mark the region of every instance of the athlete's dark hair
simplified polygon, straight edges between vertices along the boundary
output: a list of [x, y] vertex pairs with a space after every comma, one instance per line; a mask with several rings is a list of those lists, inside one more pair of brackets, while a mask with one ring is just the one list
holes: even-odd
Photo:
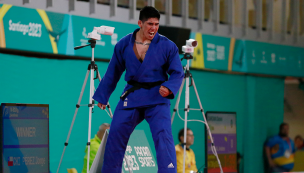
[[158, 18], [159, 21], [160, 17], [160, 14], [158, 10], [151, 6], [145, 6], [144, 8], [140, 10], [139, 20], [140, 20], [144, 23], [146, 21], [150, 18]]

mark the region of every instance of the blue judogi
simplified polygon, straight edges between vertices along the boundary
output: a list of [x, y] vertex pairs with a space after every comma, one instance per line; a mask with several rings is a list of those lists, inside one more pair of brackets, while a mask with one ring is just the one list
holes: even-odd
[[[105, 150], [104, 163], [102, 173], [120, 173], [124, 154], [128, 140], [135, 127], [144, 119], [149, 123], [157, 154], [158, 168], [158, 173], [176, 173], [176, 161], [175, 148], [171, 130], [170, 111], [170, 103], [169, 99], [173, 99], [180, 88], [184, 74], [176, 45], [171, 41], [165, 37], [156, 33], [150, 45], [142, 64], [137, 58], [133, 49], [136, 33], [140, 29], [136, 29], [133, 33], [126, 36], [119, 41], [115, 46], [113, 56], [109, 64], [108, 68], [93, 97], [98, 102], [106, 105], [110, 96], [114, 90], [123, 72], [126, 70], [125, 77], [125, 81], [134, 81], [142, 83], [146, 83], [164, 81], [161, 85], [166, 87], [174, 93], [165, 98], [159, 94], [160, 85], [147, 89], [142, 88], [130, 93], [124, 100], [120, 100], [115, 110], [111, 127]], [[125, 91], [134, 86], [127, 84], [124, 90]], [[170, 76], [168, 79], [168, 73]]]

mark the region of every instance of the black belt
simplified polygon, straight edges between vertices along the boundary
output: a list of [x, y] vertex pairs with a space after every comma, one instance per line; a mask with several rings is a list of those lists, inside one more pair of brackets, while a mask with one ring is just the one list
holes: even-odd
[[132, 81], [128, 81], [127, 83], [133, 86], [134, 87], [132, 87], [123, 93], [120, 97], [120, 99], [125, 100], [125, 99], [128, 95], [129, 93], [134, 92], [134, 91], [142, 88], [147, 89], [149, 89], [162, 84], [163, 82], [164, 84], [164, 81], [150, 82], [145, 82], [143, 83], [131, 80]]

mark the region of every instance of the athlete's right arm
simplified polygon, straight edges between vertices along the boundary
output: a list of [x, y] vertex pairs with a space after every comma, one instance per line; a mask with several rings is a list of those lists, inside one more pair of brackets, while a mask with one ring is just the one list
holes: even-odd
[[110, 96], [115, 89], [118, 82], [121, 76], [125, 69], [125, 65], [122, 54], [121, 49], [122, 51], [121, 46], [118, 45], [120, 44], [116, 44], [113, 55], [111, 59], [108, 67], [106, 72], [99, 85], [93, 97], [93, 99], [99, 102], [98, 107], [103, 108], [104, 108], [108, 101]]

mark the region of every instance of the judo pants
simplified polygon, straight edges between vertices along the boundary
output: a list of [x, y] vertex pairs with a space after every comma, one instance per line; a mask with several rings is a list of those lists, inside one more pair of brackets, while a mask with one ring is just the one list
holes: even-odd
[[104, 161], [102, 171], [102, 173], [121, 173], [122, 168], [122, 164], [125, 152], [128, 141], [131, 134], [137, 125], [145, 119], [149, 124], [155, 146], [158, 166], [158, 173], [176, 173], [176, 153], [171, 129], [170, 108], [170, 104], [161, 104], [131, 109], [116, 109], [113, 118], [110, 129], [110, 132], [107, 140], [104, 157]]

